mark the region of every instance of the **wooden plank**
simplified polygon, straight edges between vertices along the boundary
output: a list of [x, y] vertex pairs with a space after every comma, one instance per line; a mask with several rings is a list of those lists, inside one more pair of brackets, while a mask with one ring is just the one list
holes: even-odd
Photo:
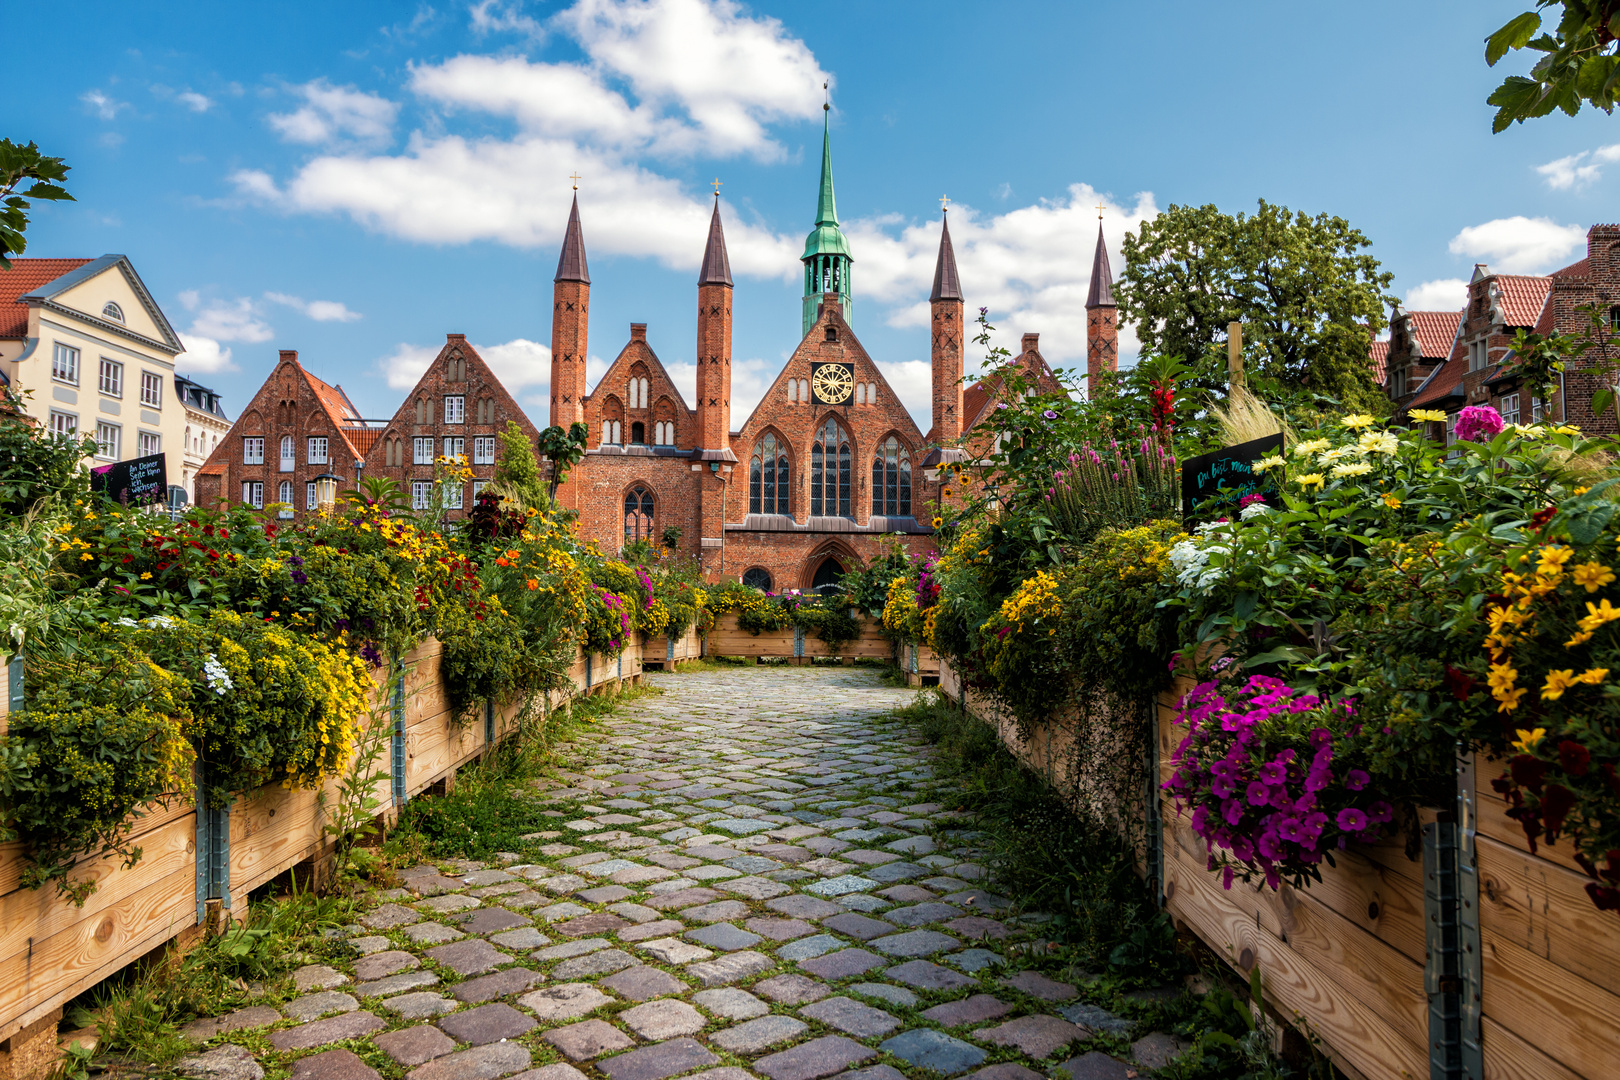
[[[172, 872], [156, 876], [141, 887], [126, 892], [92, 918], [75, 920], [50, 936], [33, 936], [30, 948], [0, 960], [0, 1039], [8, 1036], [111, 974], [161, 942], [195, 924], [195, 881], [192, 873]], [[178, 836], [187, 830], [187, 820], [170, 821], [164, 831]], [[165, 846], [174, 843], [183, 848], [183, 841], [165, 839]], [[139, 874], [140, 864], [129, 875]]]
[[[148, 812], [135, 818], [131, 827], [131, 837], [137, 837], [157, 829], [170, 822], [194, 814], [189, 791], [186, 796], [172, 798], [166, 807], [154, 807]], [[0, 897], [20, 888], [20, 879], [27, 860], [27, 848], [22, 842], [0, 843]], [[85, 874], [85, 864], [94, 860], [94, 856], [84, 855], [75, 864], [74, 876]]]
[[268, 785], [236, 800], [230, 815], [229, 877], [233, 907], [244, 903], [249, 892], [312, 855], [324, 836], [323, 827], [328, 818], [319, 796], [325, 792], [328, 803], [335, 798], [335, 792], [284, 789], [277, 785]]
[[1620, 1057], [1620, 997], [1503, 938], [1490, 929], [1482, 928], [1483, 1002], [1484, 1014], [1546, 1053], [1578, 1075], [1593, 1078], [1615, 1076]]
[[[1420, 1042], [1393, 1028], [1364, 1001], [1266, 929], [1257, 926], [1251, 916], [1229, 902], [1218, 881], [1200, 868], [1189, 868], [1177, 862], [1167, 862], [1167, 882], [1172, 874], [1179, 885], [1172, 913], [1244, 974], [1258, 962], [1262, 971], [1266, 995], [1282, 1015], [1298, 1017], [1320, 1039], [1330, 1057], [1341, 1060], [1371, 1080], [1407, 1080], [1427, 1074], [1426, 1027]], [[1419, 989], [1411, 1011], [1427, 1016], [1421, 989], [1422, 972], [1419, 968], [1416, 976]], [[1250, 968], [1241, 966], [1246, 957]]]
[[1480, 916], [1483, 926], [1532, 953], [1611, 992], [1620, 994], [1620, 919], [1596, 908], [1585, 891], [1587, 876], [1482, 836], [1476, 840], [1480, 886]]
[[[1529, 843], [1520, 824], [1506, 815], [1509, 805], [1503, 796], [1494, 791], [1490, 783], [1505, 771], [1505, 765], [1499, 761], [1492, 761], [1483, 754], [1476, 754], [1475, 770], [1477, 822], [1476, 829], [1479, 836], [1487, 837], [1507, 846], [1530, 854]], [[1534, 856], [1581, 874], [1585, 875], [1573, 857], [1574, 845], [1566, 838], [1551, 846], [1542, 841], [1537, 842]]]
[[1585, 1080], [1487, 1016], [1481, 1022], [1484, 1071], [1484, 1080]]

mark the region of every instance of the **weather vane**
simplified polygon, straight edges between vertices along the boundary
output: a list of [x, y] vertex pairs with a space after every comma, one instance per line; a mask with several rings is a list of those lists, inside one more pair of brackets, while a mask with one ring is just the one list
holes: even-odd
[[943, 211], [948, 211], [949, 199], [947, 195], [942, 195], [939, 200]]
[[723, 182], [717, 177], [710, 182], [714, 190], [715, 197], [718, 198], [720, 186], [723, 186]]
[[576, 172], [571, 174], [569, 178], [573, 181], [573, 190], [578, 191], [578, 181], [583, 177]]
[[825, 81], [823, 85], [825, 101], [824, 102], [824, 111], [830, 111], [830, 93], [828, 89], [829, 84]]

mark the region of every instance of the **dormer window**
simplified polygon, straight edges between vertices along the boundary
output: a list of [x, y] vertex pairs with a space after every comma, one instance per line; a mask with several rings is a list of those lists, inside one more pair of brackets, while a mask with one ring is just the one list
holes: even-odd
[[102, 315], [121, 324], [125, 323], [125, 316], [120, 306], [115, 302], [109, 301], [102, 310]]

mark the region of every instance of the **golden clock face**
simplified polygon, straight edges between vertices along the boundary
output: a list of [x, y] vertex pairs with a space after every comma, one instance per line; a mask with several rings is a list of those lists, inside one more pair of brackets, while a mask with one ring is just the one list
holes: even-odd
[[853, 392], [853, 373], [850, 365], [834, 363], [819, 364], [813, 369], [811, 382], [816, 402], [831, 405], [841, 404], [849, 400]]

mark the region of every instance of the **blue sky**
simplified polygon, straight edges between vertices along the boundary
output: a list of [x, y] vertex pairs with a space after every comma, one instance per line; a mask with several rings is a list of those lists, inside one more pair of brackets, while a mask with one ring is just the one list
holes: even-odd
[[721, 0], [463, 0], [457, 3], [79, 4], [63, 34], [63, 9], [25, 5], [7, 13], [12, 39], [27, 42], [31, 77], [11, 80], [4, 133], [68, 158], [77, 203], [38, 209], [29, 256], [129, 255], [190, 347], [180, 369], [222, 390], [232, 416], [263, 379], [279, 348], [296, 348], [311, 371], [343, 385], [366, 416], [389, 416], [448, 331], [468, 334], [542, 425], [546, 414], [551, 279], [575, 170], [593, 278], [592, 377], [606, 367], [638, 320], [679, 384], [692, 385], [697, 270], [717, 175], [736, 280], [734, 421], [740, 422], [798, 340], [799, 249], [813, 217], [824, 80], [830, 80], [838, 207], [854, 248], [855, 329], [925, 430], [928, 426], [926, 300], [937, 244], [939, 195], [948, 193], [967, 303], [989, 306], [1004, 344], [1035, 331], [1055, 364], [1083, 363], [1083, 309], [1100, 202], [1117, 275], [1120, 236], [1174, 202], [1252, 210], [1257, 199], [1345, 217], [1366, 233], [1412, 307], [1449, 307], [1476, 260], [1507, 271], [1544, 272], [1578, 259], [1585, 226], [1614, 216], [1620, 161], [1617, 121], [1591, 109], [1491, 135], [1487, 93], [1519, 58], [1485, 69], [1481, 41], [1526, 1], [1307, 4], [895, 3], [736, 4]]

